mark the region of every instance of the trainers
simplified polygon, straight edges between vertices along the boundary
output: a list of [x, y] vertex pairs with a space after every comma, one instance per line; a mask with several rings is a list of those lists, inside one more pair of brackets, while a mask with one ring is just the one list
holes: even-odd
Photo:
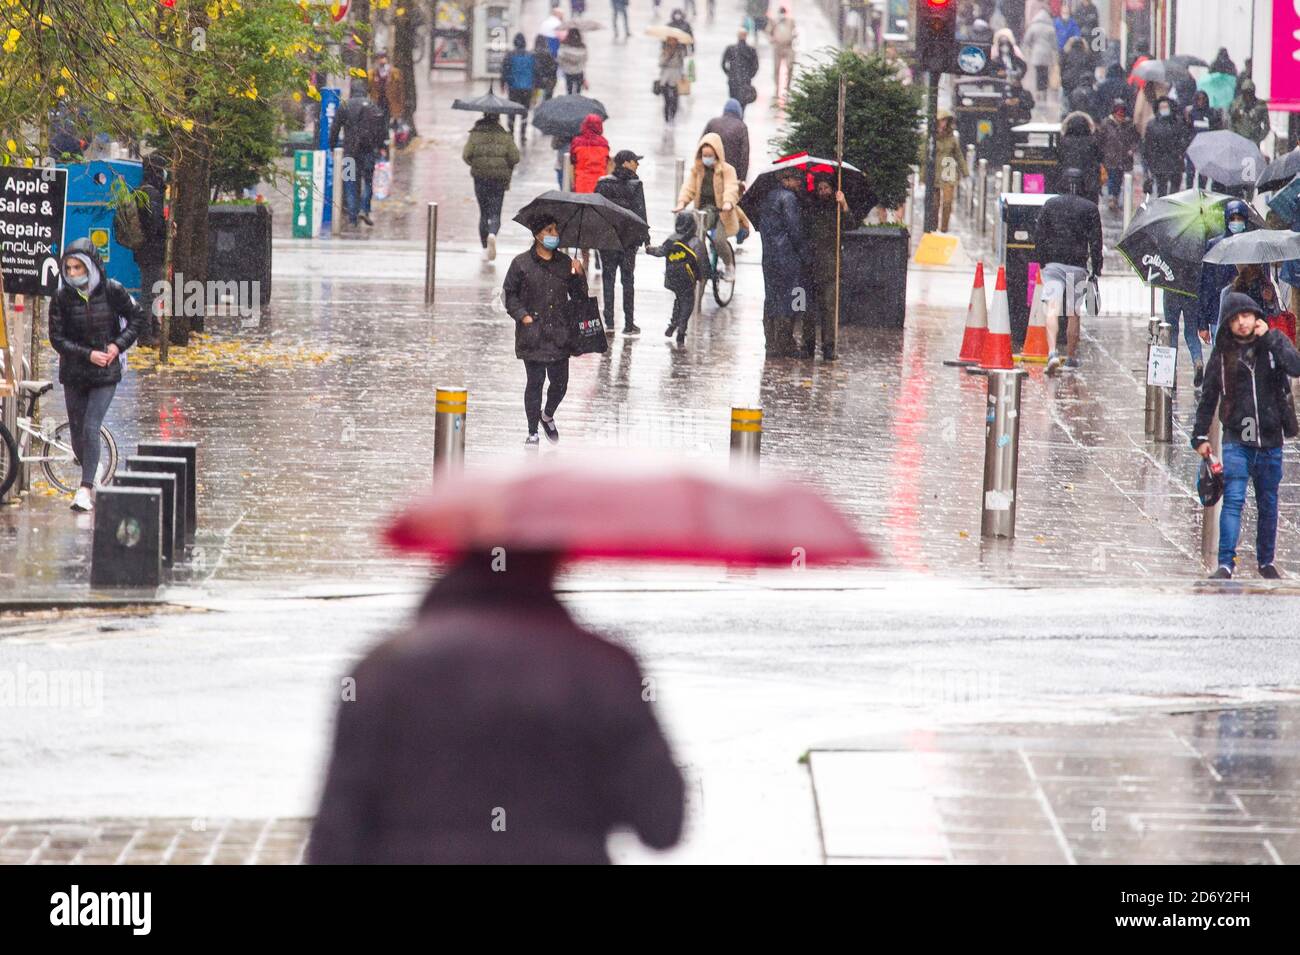
[[549, 419], [543, 415], [540, 420], [541, 426], [549, 442], [553, 444], [558, 443], [559, 439], [559, 434], [553, 418]]
[[535, 448], [539, 447], [539, 436], [535, 433], [530, 433], [525, 440], [524, 444], [526, 448]]
[[1259, 573], [1261, 578], [1273, 580], [1281, 579], [1280, 573], [1273, 564], [1267, 564], [1259, 567]]
[[1195, 388], [1199, 388], [1202, 387], [1204, 376], [1204, 364], [1199, 362], [1194, 365], [1194, 378], [1193, 383]]
[[363, 222], [368, 226], [372, 226], [374, 225], [373, 221], [368, 213], [363, 212], [359, 214], [359, 219]]
[[1049, 356], [1046, 365], [1046, 374], [1051, 375], [1056, 374], [1064, 363], [1063, 357], [1053, 351]]
[[677, 329], [674, 323], [670, 323], [667, 327], [664, 333], [664, 337], [672, 337]]
[[1065, 359], [1065, 366], [1070, 369], [1078, 369], [1080, 366], [1080, 360], [1076, 357], [1071, 356]]
[[93, 500], [89, 489], [81, 485], [75, 493], [73, 501], [70, 508], [75, 511], [88, 512], [93, 510]]
[[622, 334], [625, 336], [635, 336], [640, 334], [641, 329], [633, 323], [625, 323]]
[[1224, 580], [1232, 578], [1232, 569], [1222, 565], [1217, 568], [1215, 572], [1210, 575], [1208, 579], [1219, 579]]
[[496, 256], [496, 234], [489, 234], [487, 238], [486, 247], [486, 257], [488, 261], [493, 261]]

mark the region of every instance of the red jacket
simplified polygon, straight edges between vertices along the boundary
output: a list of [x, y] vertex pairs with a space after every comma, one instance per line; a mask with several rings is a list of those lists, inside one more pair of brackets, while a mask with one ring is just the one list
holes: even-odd
[[588, 115], [583, 121], [580, 134], [571, 140], [570, 151], [574, 173], [573, 191], [583, 193], [594, 192], [597, 181], [605, 175], [610, 150], [608, 142], [603, 136], [603, 122], [598, 114], [593, 113]]

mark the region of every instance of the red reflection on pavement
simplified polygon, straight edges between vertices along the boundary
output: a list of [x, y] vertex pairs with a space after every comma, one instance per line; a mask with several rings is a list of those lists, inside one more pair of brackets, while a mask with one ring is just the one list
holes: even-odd
[[889, 505], [884, 522], [893, 531], [895, 557], [906, 569], [921, 573], [930, 573], [922, 555], [919, 510], [921, 495], [927, 488], [923, 472], [925, 450], [922, 441], [926, 417], [929, 386], [925, 367], [926, 353], [923, 345], [917, 343], [910, 356], [903, 355], [906, 370], [893, 413], [893, 453], [890, 460]]

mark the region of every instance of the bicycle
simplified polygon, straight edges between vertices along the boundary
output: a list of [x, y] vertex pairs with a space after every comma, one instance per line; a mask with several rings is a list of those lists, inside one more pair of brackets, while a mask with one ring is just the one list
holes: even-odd
[[713, 296], [719, 307], [727, 307], [733, 298], [735, 285], [735, 252], [724, 230], [720, 232], [717, 227], [719, 223], [718, 209], [713, 208], [702, 210], [696, 210], [696, 217], [698, 234], [707, 243], [709, 252], [711, 280]]
[[[17, 418], [18, 439], [0, 422], [0, 497], [7, 493], [17, 478], [20, 464], [40, 463], [46, 477], [53, 486], [65, 493], [73, 493], [81, 485], [81, 466], [72, 449], [68, 422], [64, 421], [56, 425], [47, 420], [39, 431], [32, 424], [39, 398], [53, 389], [54, 383], [47, 381], [24, 381], [19, 384], [19, 394], [27, 399], [26, 412]], [[100, 430], [102, 448], [96, 480], [98, 486], [110, 485], [116, 472], [119, 458], [116, 439], [105, 425]], [[40, 454], [32, 455], [26, 453], [33, 439], [39, 440]]]

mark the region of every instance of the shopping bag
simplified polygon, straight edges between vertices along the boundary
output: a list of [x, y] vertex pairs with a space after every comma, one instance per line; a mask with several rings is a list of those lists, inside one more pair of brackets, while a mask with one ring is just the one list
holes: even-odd
[[604, 354], [608, 347], [597, 298], [588, 296], [571, 305], [571, 355]]
[[386, 200], [390, 194], [392, 179], [392, 169], [390, 160], [380, 160], [375, 163], [372, 184], [372, 195], [375, 200]]

